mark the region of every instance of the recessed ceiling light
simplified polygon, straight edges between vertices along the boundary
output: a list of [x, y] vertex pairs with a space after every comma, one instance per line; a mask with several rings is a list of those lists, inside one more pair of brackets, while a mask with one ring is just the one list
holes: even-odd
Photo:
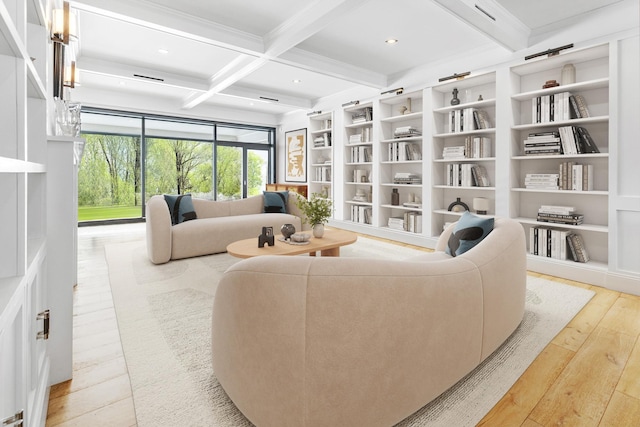
[[302, 82], [300, 79], [294, 79], [293, 82], [294, 84], [298, 84]]
[[161, 54], [168, 54], [169, 52], [168, 50], [164, 49], [158, 49], [158, 52]]
[[125, 82], [124, 81], [120, 81], [119, 84], [119, 85], [124, 86], [125, 84]]
[[385, 43], [390, 44], [390, 45], [398, 43], [398, 40], [394, 38], [392, 38], [385, 40]]

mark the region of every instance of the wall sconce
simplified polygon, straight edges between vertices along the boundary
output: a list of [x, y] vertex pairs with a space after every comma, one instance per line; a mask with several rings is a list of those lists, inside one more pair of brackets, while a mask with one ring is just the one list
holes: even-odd
[[[70, 10], [69, 2], [63, 1], [63, 9], [53, 9], [51, 17], [51, 39], [53, 43], [53, 98], [64, 99], [64, 86], [75, 88], [75, 54], [76, 44], [78, 37], [78, 25], [76, 13]], [[67, 66], [70, 71], [65, 77], [65, 69]]]

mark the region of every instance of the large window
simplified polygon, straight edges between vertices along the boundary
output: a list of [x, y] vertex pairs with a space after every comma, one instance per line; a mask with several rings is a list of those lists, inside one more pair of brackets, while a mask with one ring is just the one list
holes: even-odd
[[144, 203], [154, 194], [192, 194], [197, 197], [223, 200], [241, 198], [259, 194], [274, 177], [275, 141], [275, 130], [271, 128], [143, 115], [88, 109], [82, 109], [82, 135], [86, 140], [85, 153], [80, 166], [78, 204], [79, 221], [106, 220], [144, 217]]

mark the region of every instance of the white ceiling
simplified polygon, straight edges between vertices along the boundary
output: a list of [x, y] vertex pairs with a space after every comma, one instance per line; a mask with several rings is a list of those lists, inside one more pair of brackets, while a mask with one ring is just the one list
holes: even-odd
[[[510, 51], [527, 47], [527, 39], [537, 30], [622, 0], [476, 0], [299, 0], [109, 0], [77, 0], [70, 3], [78, 12], [80, 27], [80, 50], [78, 65], [82, 90], [104, 90], [114, 93], [122, 91], [158, 98], [175, 106], [176, 110], [187, 110], [204, 105], [278, 115], [296, 110], [311, 110], [319, 99], [360, 86], [381, 90], [388, 89], [395, 76], [408, 70], [453, 56], [458, 56], [497, 46]], [[475, 8], [476, 4], [496, 18], [494, 23]], [[398, 39], [398, 43], [391, 45], [384, 43], [389, 38]]]

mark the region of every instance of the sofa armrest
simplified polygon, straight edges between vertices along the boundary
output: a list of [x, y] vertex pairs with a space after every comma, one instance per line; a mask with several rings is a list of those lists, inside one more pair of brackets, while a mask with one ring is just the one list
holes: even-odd
[[148, 256], [152, 263], [157, 264], [167, 263], [171, 259], [172, 241], [171, 219], [168, 206], [163, 196], [155, 195], [150, 198], [146, 205], [146, 239]]

